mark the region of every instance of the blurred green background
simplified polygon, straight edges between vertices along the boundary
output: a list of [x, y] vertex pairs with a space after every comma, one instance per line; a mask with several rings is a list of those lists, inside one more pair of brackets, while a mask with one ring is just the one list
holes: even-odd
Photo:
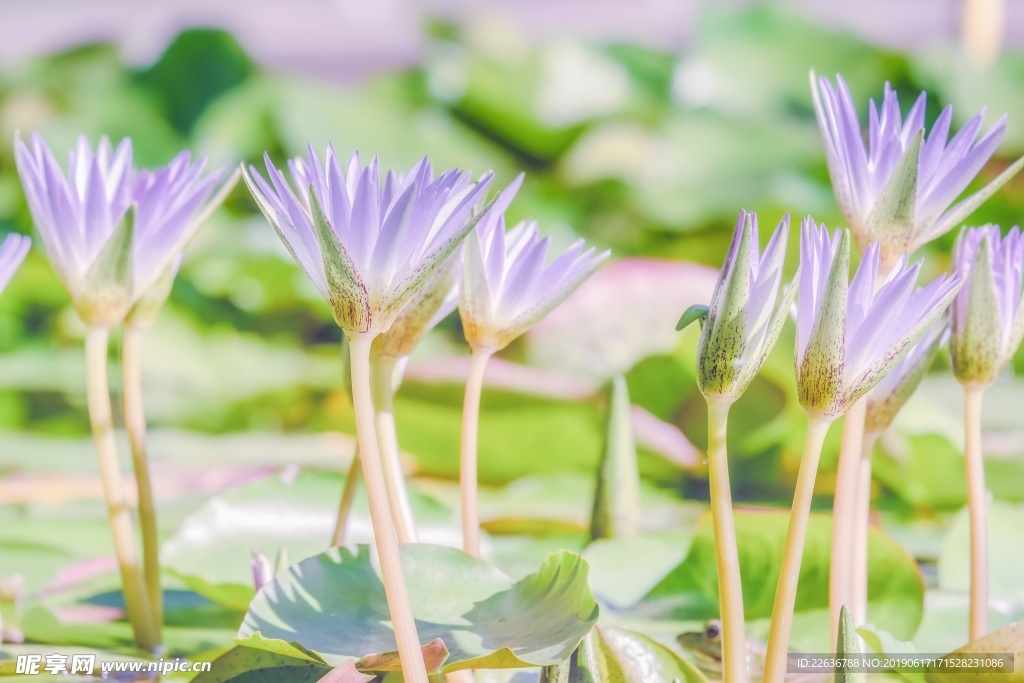
[[[977, 188], [1024, 151], [1024, 53], [1008, 49], [991, 68], [967, 66], [953, 40], [908, 52], [878, 45], [770, 4], [701, 11], [682, 49], [527, 30], [501, 14], [463, 20], [424, 18], [416, 27], [422, 48], [405, 63], [357, 64], [359, 75], [334, 78], [259, 64], [229, 31], [192, 28], [179, 33], [154, 60], [127, 59], [114, 43], [90, 43], [10, 64], [0, 74], [0, 233], [33, 231], [11, 156], [14, 131], [39, 131], [58, 152], [78, 136], [132, 137], [140, 165], [164, 164], [181, 148], [191, 148], [218, 164], [257, 163], [265, 150], [278, 162], [331, 141], [340, 152], [378, 153], [384, 166], [406, 167], [427, 153], [437, 166], [495, 170], [502, 184], [524, 169], [528, 178], [510, 213], [513, 219], [534, 218], [562, 245], [578, 235], [612, 251], [616, 259], [650, 258], [719, 266], [739, 208], [758, 212], [765, 236], [785, 212], [839, 225], [810, 98], [807, 73], [844, 74], [862, 111], [889, 80], [907, 105], [927, 88], [929, 122], [950, 102], [959, 124], [988, 104], [988, 122], [1009, 113], [1008, 137], [973, 187]], [[326, 307], [240, 185], [190, 246], [170, 301], [147, 339], [144, 378], [163, 525], [170, 532], [212, 492], [290, 464], [340, 470], [351, 453], [352, 408], [343, 389], [339, 332]], [[572, 531], [584, 528], [590, 484], [600, 451], [603, 408], [600, 388], [612, 372], [626, 372], [634, 404], [643, 409], [642, 468], [652, 488], [697, 500], [707, 499], [700, 450], [705, 444], [705, 407], [692, 379], [696, 331], [671, 332], [680, 311], [709, 292], [709, 269], [629, 260], [601, 281], [607, 296], [600, 309], [577, 304], [502, 355], [515, 364], [493, 370], [481, 428], [481, 478], [495, 487], [489, 530], [497, 535], [525, 514], [501, 507], [565, 492], [559, 472], [576, 473], [578, 499], [566, 495], [551, 514]], [[83, 395], [82, 327], [38, 244], [0, 299], [0, 488], [0, 541], [25, 537], [62, 517], [101, 518]], [[942, 532], [964, 501], [959, 392], [942, 361], [881, 444], [876, 472], [878, 502], [888, 529], [928, 566], [942, 553]], [[745, 505], [788, 503], [803, 427], [792, 379], [792, 330], [787, 330], [765, 370], [735, 410], [730, 437], [736, 500]], [[456, 315], [431, 336], [418, 353], [396, 404], [401, 442], [424, 490], [444, 499], [457, 472], [459, 426], [463, 348]], [[997, 499], [1024, 501], [1024, 390], [1009, 376], [992, 388], [986, 411], [989, 483]], [[1024, 178], [1017, 178], [970, 220], [1015, 225], [1024, 211]], [[924, 252], [928, 278], [949, 268], [950, 234]], [[828, 444], [818, 485], [828, 506], [839, 428]], [[0, 563], [0, 577], [26, 568], [10, 553]], [[497, 489], [529, 473], [540, 488]], [[790, 245], [790, 269], [797, 253], [795, 232]]]

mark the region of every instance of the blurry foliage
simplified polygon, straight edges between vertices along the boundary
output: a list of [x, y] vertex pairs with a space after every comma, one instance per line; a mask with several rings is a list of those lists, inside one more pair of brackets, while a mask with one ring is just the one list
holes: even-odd
[[[1024, 147], [1024, 100], [1009, 86], [1023, 58], [1009, 54], [989, 73], [970, 73], [948, 54], [913, 57], [878, 48], [761, 5], [746, 11], [709, 11], [689, 48], [678, 55], [628, 44], [597, 45], [561, 37], [532, 44], [509, 28], [502, 34], [472, 25], [442, 27], [420, 65], [348, 87], [258, 68], [229, 34], [207, 29], [182, 32], [155, 63], [135, 70], [124, 65], [111, 45], [85, 46], [23, 64], [0, 77], [0, 230], [29, 231], [31, 222], [15, 175], [9, 142], [15, 130], [38, 130], [59, 150], [78, 134], [132, 137], [140, 164], [164, 163], [181, 147], [192, 147], [216, 164], [257, 163], [265, 150], [276, 160], [333, 142], [339, 152], [377, 153], [386, 165], [406, 166], [427, 153], [436, 165], [495, 170], [503, 183], [525, 166], [529, 177], [510, 217], [535, 217], [563, 243], [576, 233], [613, 248], [618, 255], [650, 255], [719, 265], [737, 209], [757, 210], [768, 226], [786, 211], [840, 224], [829, 186], [806, 78], [810, 67], [825, 75], [841, 71], [861, 104], [889, 79], [909, 102], [922, 86], [932, 89], [931, 115], [949, 100], [965, 118], [987, 101], [1010, 114], [1008, 150]], [[290, 430], [349, 428], [350, 420], [330, 394], [337, 393], [339, 333], [314, 289], [287, 256], [241, 186], [193, 243], [163, 319], [148, 340], [146, 378], [154, 425], [226, 433], [260, 426]], [[36, 250], [0, 301], [0, 428], [41, 433], [82, 434], [86, 426], [82, 414], [78, 324], [40, 251]], [[513, 414], [495, 410], [482, 434], [484, 454], [493, 450], [493, 477], [507, 481], [543, 461], [546, 469], [592, 465], [599, 441], [592, 407], [563, 402], [557, 410], [528, 398]], [[800, 431], [791, 378], [791, 343], [784, 338], [766, 371], [737, 408], [734, 454], [750, 463], [736, 477], [741, 497], [772, 498], [772, 486], [782, 484]], [[959, 444], [952, 435], [927, 430], [886, 440], [910, 453], [879, 467], [879, 479], [907, 504], [941, 509], [959, 506], [963, 495], [957, 476]], [[635, 401], [660, 418], [677, 423], [699, 447], [704, 438], [703, 406], [692, 382], [692, 340], [681, 334], [679, 352], [639, 360], [628, 375]], [[427, 472], [452, 476], [458, 420], [457, 390], [449, 402], [430, 388], [400, 400], [402, 441]], [[1024, 206], [1024, 181], [1016, 180], [974, 218], [1011, 224]], [[461, 352], [457, 323], [445, 325], [426, 353]], [[515, 452], [537, 452], [545, 434], [565, 434], [566, 444], [520, 463]], [[928, 271], [947, 268], [949, 237], [929, 254]], [[997, 465], [1017, 482], [1024, 469], [1003, 460]], [[536, 417], [543, 417], [544, 429], [523, 429]], [[998, 158], [984, 174], [994, 174], [1007, 160]], [[519, 343], [510, 355], [521, 356], [530, 346]], [[905, 477], [911, 467], [928, 477]], [[636, 330], [651, 323], [636, 315]]]
[[[261, 163], [264, 150], [277, 162], [333, 142], [339, 153], [378, 154], [386, 166], [406, 166], [428, 154], [436, 166], [496, 171], [501, 185], [525, 168], [528, 177], [509, 219], [534, 218], [561, 244], [580, 234], [617, 254], [691, 261], [719, 268], [739, 208], [757, 211], [765, 229], [787, 212], [840, 226], [810, 99], [808, 72], [844, 74], [860, 107], [890, 80], [908, 105], [924, 87], [930, 91], [929, 121], [949, 102], [961, 122], [989, 102], [991, 116], [1009, 113], [1008, 140], [982, 176], [990, 177], [1024, 149], [1024, 55], [1008, 54], [989, 72], [973, 72], [950, 52], [914, 56], [892, 52], [758, 5], [746, 11], [709, 10], [690, 45], [679, 54], [630, 45], [599, 45], [565, 38], [529, 43], [510, 28], [502, 38], [469, 26], [447, 27], [430, 43], [423, 64], [348, 87], [257, 67], [230, 35], [210, 30], [185, 31], [152, 66], [128, 68], [110, 45], [88, 45], [22, 64], [0, 75], [0, 233], [32, 230], [10, 151], [14, 131], [40, 131], [55, 150], [69, 147], [77, 135], [132, 137], [139, 164], [163, 164], [184, 146], [209, 157], [211, 164]], [[147, 340], [144, 375], [157, 467], [269, 466], [296, 463], [338, 468], [330, 449], [317, 450], [295, 433], [353, 430], [351, 406], [341, 387], [340, 333], [315, 289], [289, 257], [241, 185], [190, 246], [169, 304]], [[581, 546], [591, 475], [600, 451], [601, 405], [593, 399], [496, 390], [485, 392], [480, 445], [482, 479], [500, 485], [532, 472], [540, 477], [482, 494], [495, 555], [511, 573], [537, 564], [550, 549]], [[38, 245], [0, 299], [0, 475], [58, 470], [92, 472], [83, 399], [82, 328]], [[930, 563], [940, 555], [933, 524], [964, 504], [958, 389], [942, 362], [879, 446], [876, 470], [882, 506], [901, 542]], [[737, 502], [788, 501], [804, 427], [792, 380], [793, 332], [787, 329], [760, 376], [733, 410], [729, 437]], [[635, 404], [681, 429], [699, 449], [706, 443], [705, 405], [693, 381], [696, 332], [687, 331], [669, 348], [650, 349], [624, 369]], [[411, 378], [396, 401], [400, 441], [420, 474], [452, 479], [457, 471], [461, 386]], [[26, 571], [40, 586], [106, 540], [100, 511], [65, 528], [87, 545], [32, 541], [57, 535], [45, 504], [0, 510], [1, 575]], [[677, 619], [698, 621], [715, 613], [708, 535], [689, 516], [684, 533], [698, 551], [682, 562], [664, 542], [659, 571], [680, 566], [633, 610], [638, 621], [673, 609]], [[1024, 387], [1008, 379], [992, 388], [986, 411], [991, 489], [997, 497], [1018, 503], [1024, 496], [1024, 434], [1018, 422]], [[917, 576], [882, 538], [901, 583], [879, 596], [883, 625], [908, 638], [921, 615]], [[925, 598], [923, 634], [932, 651], [961, 644], [937, 637], [944, 619], [961, 619], [965, 604], [947, 591], [960, 587], [962, 570], [947, 547], [940, 565], [943, 590]], [[706, 481], [645, 451], [640, 462], [649, 482], [691, 498], [706, 498]], [[176, 574], [217, 600], [220, 580], [247, 596], [247, 557], [239, 549], [233, 565], [218, 559], [205, 569], [228, 576], [211, 578], [178, 566]], [[970, 220], [1013, 225], [1024, 212], [1024, 178], [1015, 179]], [[645, 337], [654, 304], [667, 298], [655, 277], [646, 290], [652, 306], [619, 306], [608, 324]], [[804, 599], [797, 637], [816, 648], [824, 617], [820, 570]], [[449, 320], [425, 343], [421, 358], [464, 352], [457, 321]], [[196, 511], [198, 525], [268, 492], [257, 487]], [[948, 268], [953, 234], [929, 247], [925, 271], [930, 276]], [[830, 494], [840, 423], [827, 442], [819, 491]], [[325, 495], [300, 515], [313, 516], [312, 548], [334, 500]], [[524, 339], [505, 354], [513, 360], [537, 362], [537, 349]], [[238, 532], [229, 525], [208, 524], [214, 559], [219, 541]], [[820, 528], [808, 573], [820, 568], [827, 529]], [[199, 505], [198, 495], [171, 509], [168, 525]], [[338, 481], [316, 475], [298, 484], [335, 490]], [[45, 633], [53, 618], [44, 611], [27, 621]], [[427, 479], [430, 495], [452, 498], [445, 484]], [[756, 596], [756, 617], [767, 617], [768, 594]], [[552, 355], [548, 338], [544, 358], [578, 357], [570, 347]], [[547, 539], [515, 534], [528, 528], [547, 528]], [[564, 469], [588, 473], [567, 487]], [[751, 565], [771, 563], [752, 550]], [[658, 540], [636, 541], [647, 553]]]

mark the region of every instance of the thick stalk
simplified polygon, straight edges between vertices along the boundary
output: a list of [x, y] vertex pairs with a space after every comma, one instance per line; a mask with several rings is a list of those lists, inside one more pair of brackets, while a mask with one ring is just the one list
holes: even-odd
[[[829, 601], [831, 624], [831, 642], [834, 647], [837, 640], [841, 607], [851, 605], [853, 568], [852, 563], [855, 530], [856, 526], [857, 483], [865, 423], [867, 398], [863, 397], [850, 407], [845, 416], [836, 480], [833, 510], [833, 529], [830, 566]], [[859, 623], [854, 613], [854, 621]]]
[[724, 683], [746, 683], [748, 679], [744, 613], [741, 578], [730, 487], [726, 440], [728, 415], [731, 404], [708, 400], [708, 454], [710, 497], [716, 552], [720, 607], [722, 628], [723, 678]]
[[479, 544], [480, 529], [477, 504], [478, 492], [477, 457], [478, 429], [481, 394], [484, 376], [487, 364], [492, 354], [486, 349], [474, 349], [471, 356], [469, 374], [466, 386], [463, 409], [460, 466], [460, 482], [462, 505], [462, 521], [465, 552], [478, 557], [480, 553]]
[[417, 543], [417, 534], [404, 474], [402, 470], [393, 405], [395, 364], [397, 359], [385, 356], [378, 356], [371, 360], [371, 371], [376, 431], [392, 515], [400, 543]]
[[855, 523], [851, 605], [850, 603], [851, 614], [856, 624], [868, 624], [867, 604], [868, 600], [868, 539], [869, 535], [873, 452], [880, 434], [879, 432], [871, 432], [864, 435], [862, 442], [862, 453], [859, 464], [857, 487], [857, 503]]
[[822, 448], [830, 423], [814, 417], [809, 417], [806, 439], [797, 479], [771, 621], [765, 664], [764, 683], [783, 683], [786, 674], [788, 647], [803, 552], [806, 536], [817, 468]]
[[149, 607], [143, 578], [136, 554], [133, 525], [116, 450], [107, 375], [108, 330], [95, 328], [89, 330], [86, 336], [87, 401], [92, 432], [97, 453], [102, 484], [121, 578], [126, 610], [138, 647], [153, 651], [160, 643], [153, 627], [154, 621]]
[[138, 495], [138, 509], [141, 531], [144, 579], [154, 628], [158, 642], [162, 639], [163, 607], [159, 554], [159, 542], [155, 506], [146, 447], [146, 424], [141, 381], [141, 354], [144, 329], [126, 324], [122, 342], [122, 392], [125, 426], [129, 440]]
[[428, 678], [400, 558], [399, 547], [389, 505], [386, 484], [375, 431], [370, 372], [370, 351], [373, 335], [365, 333], [351, 333], [349, 337], [350, 345], [352, 390], [357, 432], [357, 438], [382, 576], [404, 678], [409, 683], [427, 683]]
[[346, 539], [348, 522], [361, 475], [361, 461], [357, 445], [346, 477], [337, 515], [336, 524], [332, 536], [332, 546], [344, 545]]
[[988, 634], [987, 504], [987, 494], [985, 486], [981, 440], [981, 413], [984, 388], [965, 386], [965, 430], [966, 434], [965, 453], [970, 529], [971, 576], [969, 634], [972, 642]]

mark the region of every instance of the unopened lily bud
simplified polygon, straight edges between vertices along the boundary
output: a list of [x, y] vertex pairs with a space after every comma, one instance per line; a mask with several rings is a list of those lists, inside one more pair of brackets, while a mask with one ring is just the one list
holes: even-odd
[[1024, 276], [1024, 234], [1016, 226], [1003, 238], [998, 226], [988, 225], [967, 230], [959, 236], [954, 253], [954, 260], [966, 283], [953, 304], [952, 322], [951, 355], [954, 374], [962, 384], [981, 387], [990, 384], [1010, 361], [1024, 338], [1024, 297], [1022, 291]]
[[[789, 216], [783, 216], [763, 254], [759, 253], [758, 225], [756, 214], [741, 211], [727, 258], [721, 270], [703, 326], [698, 351], [697, 379], [700, 390], [709, 400], [734, 401], [745, 391], [761, 367], [777, 340], [795, 295], [795, 282], [780, 292], [789, 228]], [[676, 326], [681, 329], [691, 322], [697, 312], [692, 306]]]

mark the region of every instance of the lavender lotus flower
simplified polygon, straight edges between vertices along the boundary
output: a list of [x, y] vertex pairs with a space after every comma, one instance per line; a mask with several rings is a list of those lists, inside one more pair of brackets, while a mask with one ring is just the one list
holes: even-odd
[[957, 268], [964, 276], [966, 283], [953, 305], [951, 354], [954, 373], [961, 383], [982, 388], [992, 382], [1011, 359], [1024, 338], [1024, 235], [1017, 226], [1003, 237], [998, 226], [987, 225], [966, 230], [959, 238], [953, 255]]
[[870, 102], [868, 141], [865, 145], [857, 112], [847, 84], [837, 75], [835, 88], [826, 78], [815, 79], [812, 72], [812, 87], [817, 117], [826, 148], [828, 165], [836, 199], [862, 251], [870, 242], [879, 241], [882, 264], [893, 264], [903, 252], [913, 251], [957, 226], [1024, 166], [1022, 157], [979, 191], [952, 205], [991, 157], [1005, 134], [1005, 115], [980, 136], [984, 110], [969, 121], [950, 139], [952, 107], [945, 107], [927, 135], [924, 123], [926, 93], [922, 93], [903, 119], [895, 91], [886, 83], [880, 108]]
[[900, 410], [917, 389], [937, 355], [949, 338], [950, 330], [948, 316], [942, 316], [936, 321], [913, 347], [867, 395], [865, 430], [868, 434], [881, 432], [888, 429]]
[[15, 234], [10, 234], [0, 244], [0, 292], [2, 292], [29, 251], [31, 240], [27, 237]]
[[266, 154], [265, 161], [270, 184], [251, 166], [244, 174], [245, 181], [265, 216], [326, 300], [331, 304], [336, 321], [346, 332], [385, 332], [405, 306], [473, 228], [480, 215], [472, 216], [472, 209], [489, 184], [493, 174], [487, 174], [474, 184], [459, 170], [444, 171], [436, 179], [426, 157], [401, 177], [390, 171], [381, 185], [376, 157], [363, 169], [358, 153], [352, 156], [345, 174], [332, 146], [328, 148], [323, 165], [310, 145], [307, 162], [297, 158], [288, 164], [298, 195]]
[[502, 349], [534, 325], [569, 296], [609, 255], [609, 251], [597, 253], [594, 247], [585, 250], [584, 240], [578, 240], [559, 256], [547, 263], [550, 238], [541, 238], [536, 222], [522, 222], [506, 232], [504, 212], [523, 180], [521, 175], [504, 192], [467, 240], [464, 253], [464, 270], [459, 310], [466, 339], [473, 348], [495, 352]]
[[83, 136], [70, 153], [66, 176], [40, 136], [33, 134], [28, 145], [18, 137], [15, 141], [15, 158], [31, 213], [52, 264], [69, 291], [77, 312], [90, 327], [108, 327], [121, 321], [131, 307], [171, 266], [206, 214], [217, 202], [206, 203], [223, 175], [223, 168], [202, 177], [205, 160], [193, 164], [187, 151], [178, 155], [167, 167], [138, 173], [132, 163], [132, 141], [123, 139], [115, 150], [107, 137], [100, 140], [95, 152]]
[[810, 414], [827, 419], [839, 417], [859, 398], [877, 384], [910, 349], [949, 305], [962, 283], [960, 276], [943, 276], [921, 288], [914, 288], [922, 262], [908, 267], [906, 254], [896, 263], [883, 283], [876, 287], [880, 249], [877, 243], [870, 244], [853, 279], [848, 285], [849, 253], [849, 231], [837, 229], [831, 237], [823, 224], [819, 229], [811, 217], [806, 217], [802, 224], [801, 254], [797, 314], [796, 365], [799, 400]]
[[[779, 295], [790, 222], [788, 214], [781, 219], [763, 254], [758, 253], [759, 244], [756, 214], [741, 210], [729, 252], [718, 279], [702, 330], [698, 351], [698, 386], [706, 398], [732, 402], [744, 392], [759, 370], [776, 342], [796, 292], [795, 282]], [[685, 316], [678, 329], [687, 324]]]

